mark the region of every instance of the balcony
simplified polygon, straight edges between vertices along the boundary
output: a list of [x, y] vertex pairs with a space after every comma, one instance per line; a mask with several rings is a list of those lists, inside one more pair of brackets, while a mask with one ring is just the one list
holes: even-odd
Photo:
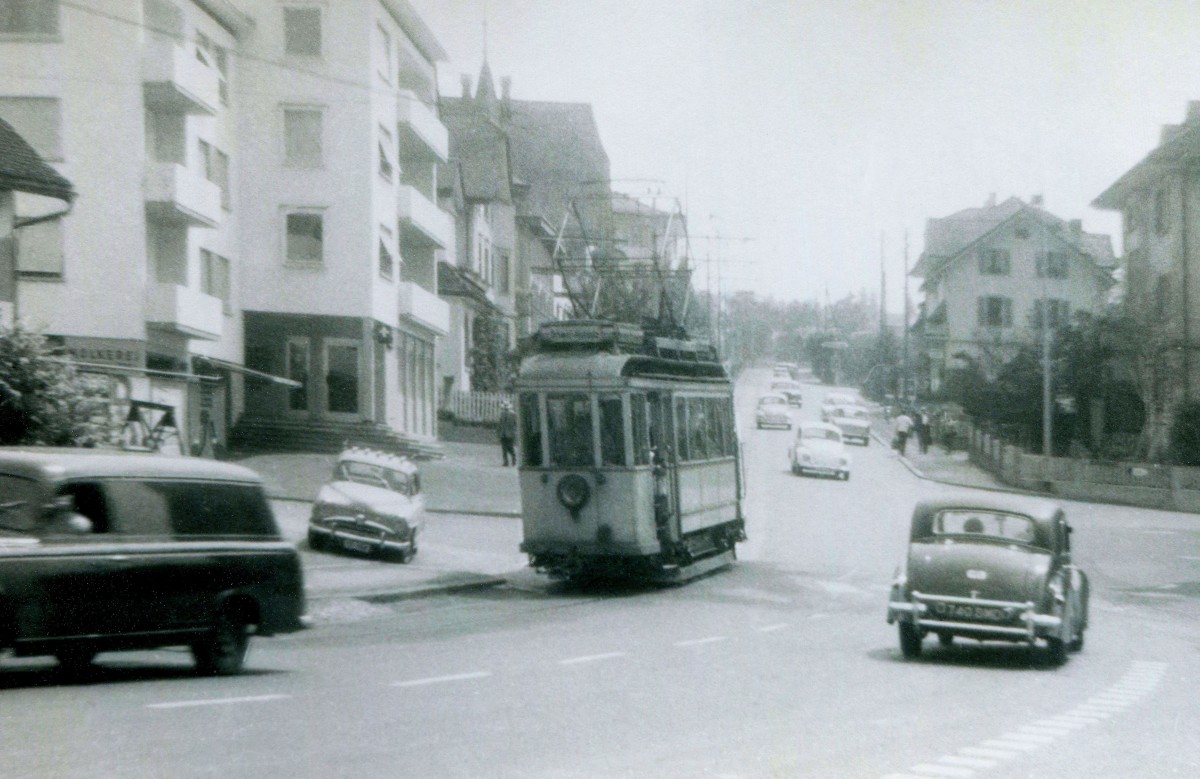
[[405, 232], [405, 240], [412, 240], [429, 245], [438, 249], [443, 249], [452, 244], [454, 233], [452, 217], [440, 209], [424, 195], [412, 186], [402, 185], [397, 188], [398, 217]]
[[400, 282], [399, 287], [399, 304], [398, 308], [400, 316], [435, 332], [439, 335], [446, 335], [449, 331], [449, 305], [436, 295], [413, 282]]
[[215, 68], [199, 60], [193, 47], [183, 47], [170, 40], [156, 37], [148, 41], [143, 55], [142, 68], [145, 104], [151, 109], [177, 113], [214, 115], [219, 103], [219, 77]]
[[446, 162], [448, 157], [448, 131], [438, 118], [433, 108], [425, 104], [411, 90], [401, 90], [397, 100], [397, 118], [401, 148], [413, 151], [423, 149], [427, 154], [442, 162]]
[[147, 167], [144, 181], [147, 216], [151, 219], [190, 226], [214, 227], [220, 222], [221, 208], [221, 194], [220, 187], [180, 164], [152, 162]]
[[154, 283], [147, 288], [145, 317], [148, 327], [176, 333], [187, 337], [208, 340], [219, 340], [223, 332], [223, 303], [219, 298], [199, 292], [178, 284]]

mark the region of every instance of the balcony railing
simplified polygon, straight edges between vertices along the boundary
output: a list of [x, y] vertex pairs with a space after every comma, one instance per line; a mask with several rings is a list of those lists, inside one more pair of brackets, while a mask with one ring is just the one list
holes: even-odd
[[221, 212], [221, 193], [219, 187], [198, 174], [181, 165], [174, 163], [150, 162], [147, 168], [144, 182], [147, 214], [153, 219], [179, 223], [191, 226], [214, 227], [219, 223]]
[[445, 248], [453, 243], [453, 221], [450, 215], [440, 209], [424, 195], [415, 188], [408, 185], [402, 185], [397, 188], [398, 218], [406, 232], [412, 232], [405, 238], [412, 238], [440, 249]]
[[178, 284], [156, 283], [147, 287], [146, 300], [146, 323], [156, 329], [171, 331], [192, 338], [216, 340], [222, 337], [224, 321], [222, 300]]
[[448, 131], [438, 118], [433, 108], [425, 104], [411, 90], [400, 90], [397, 100], [397, 118], [401, 147], [416, 154], [420, 150], [442, 162], [448, 159]]
[[440, 335], [446, 335], [449, 331], [450, 316], [448, 304], [436, 295], [412, 281], [407, 281], [399, 283], [399, 315]]
[[193, 48], [181, 46], [168, 39], [156, 38], [147, 42], [143, 55], [142, 67], [145, 103], [151, 109], [180, 113], [215, 115], [219, 102], [219, 77], [215, 68], [199, 60]]

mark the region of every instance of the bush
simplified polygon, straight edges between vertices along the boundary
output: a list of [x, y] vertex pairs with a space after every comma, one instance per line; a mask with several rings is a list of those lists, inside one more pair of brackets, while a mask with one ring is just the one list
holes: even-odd
[[1171, 426], [1169, 443], [1170, 461], [1174, 464], [1188, 466], [1200, 465], [1200, 401], [1186, 401], [1177, 409]]
[[66, 446], [91, 444], [107, 438], [109, 422], [105, 384], [77, 374], [71, 365], [57, 357], [41, 335], [27, 331], [19, 325], [11, 330], [0, 328], [0, 445], [37, 445]]

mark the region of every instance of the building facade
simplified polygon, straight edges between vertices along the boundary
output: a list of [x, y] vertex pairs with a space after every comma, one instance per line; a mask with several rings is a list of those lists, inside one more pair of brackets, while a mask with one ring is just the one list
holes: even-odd
[[211, 451], [240, 419], [295, 424], [375, 424], [421, 440], [436, 437], [434, 343], [448, 331], [447, 307], [436, 295], [438, 258], [453, 249], [453, 221], [437, 204], [437, 166], [448, 158], [447, 134], [436, 113], [435, 62], [445, 56], [433, 35], [405, 0], [341, 0], [337, 3], [263, 0], [144, 0], [115, 7], [100, 0], [26, 0], [0, 21], [0, 115], [75, 184], [80, 196], [70, 219], [31, 227], [17, 246], [17, 316], [54, 338], [79, 360], [111, 371], [117, 396], [173, 410], [183, 447]]
[[921, 290], [925, 298], [915, 327], [918, 390], [937, 395], [950, 371], [972, 359], [990, 377], [1016, 355], [1021, 344], [1037, 343], [1043, 327], [1064, 327], [1078, 311], [1099, 312], [1105, 305], [1115, 263], [1109, 236], [1083, 232], [1080, 220], [1065, 221], [1047, 212], [1036, 198], [1030, 205], [1014, 197], [996, 205], [993, 198], [981, 208], [966, 209], [946, 217], [927, 221], [924, 249], [911, 275], [922, 278]]

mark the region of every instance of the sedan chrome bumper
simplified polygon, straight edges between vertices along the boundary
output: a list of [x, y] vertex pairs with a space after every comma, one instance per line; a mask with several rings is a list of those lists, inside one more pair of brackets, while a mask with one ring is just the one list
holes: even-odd
[[[942, 631], [986, 637], [991, 636], [1023, 639], [1032, 643], [1038, 636], [1057, 635], [1061, 628], [1063, 620], [1059, 616], [1035, 612], [1035, 604], [1031, 601], [1022, 602], [931, 595], [913, 591], [908, 601], [892, 598], [888, 607], [888, 624], [898, 621], [907, 621], [924, 631]], [[987, 621], [965, 621], [957, 619], [930, 618], [931, 604], [940, 604], [987, 609], [1003, 609], [1014, 614], [1009, 624], [997, 624]]]

